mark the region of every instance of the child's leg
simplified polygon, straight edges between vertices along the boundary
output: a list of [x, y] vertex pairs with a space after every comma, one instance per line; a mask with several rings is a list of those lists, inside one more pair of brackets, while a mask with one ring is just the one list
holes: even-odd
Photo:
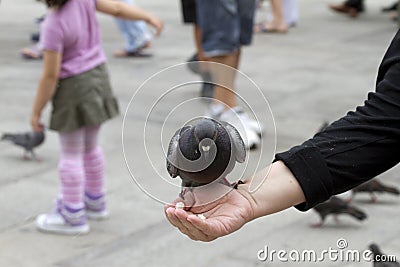
[[83, 198], [84, 194], [84, 185], [85, 177], [83, 161], [84, 145], [84, 129], [79, 129], [70, 133], [60, 133], [61, 153], [58, 167], [61, 181], [61, 194], [62, 204], [73, 209], [82, 209], [84, 206]]
[[83, 164], [84, 142], [84, 129], [79, 129], [70, 133], [60, 133], [61, 153], [58, 168], [60, 177], [61, 185], [60, 193], [61, 197], [57, 202], [57, 209], [55, 213], [42, 214], [37, 217], [36, 222], [37, 227], [41, 231], [59, 234], [65, 234], [72, 235], [88, 233], [90, 228], [86, 221], [86, 216], [84, 208], [84, 183], [85, 177]]
[[108, 215], [106, 209], [104, 195], [105, 197], [104, 182], [104, 155], [102, 150], [98, 144], [98, 134], [101, 126], [85, 127], [85, 139], [84, 166], [86, 179], [85, 186], [85, 201], [87, 216], [92, 219], [105, 219]]
[[86, 193], [92, 196], [98, 196], [104, 194], [104, 157], [103, 152], [98, 143], [98, 134], [101, 126], [95, 126], [93, 127], [87, 127], [84, 129], [85, 133], [84, 144], [85, 144], [84, 157], [84, 168], [86, 177], [85, 188]]

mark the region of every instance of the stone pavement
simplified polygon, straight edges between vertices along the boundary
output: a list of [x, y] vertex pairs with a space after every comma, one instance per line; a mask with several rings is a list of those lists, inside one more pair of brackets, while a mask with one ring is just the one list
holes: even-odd
[[[368, 197], [360, 195], [354, 203], [368, 212], [369, 219], [361, 223], [343, 216], [338, 224], [329, 218], [326, 226], [320, 229], [313, 229], [308, 226], [319, 219], [313, 211], [301, 213], [293, 209], [251, 222], [238, 232], [210, 243], [192, 242], [169, 225], [164, 217], [161, 204], [144, 194], [133, 181], [125, 165], [121, 142], [122, 115], [104, 126], [101, 138], [107, 157], [107, 188], [109, 205], [112, 215], [108, 221], [91, 223], [92, 230], [89, 235], [71, 237], [48, 235], [37, 232], [33, 221], [37, 214], [51, 210], [58, 187], [57, 169], [58, 141], [55, 133], [49, 131], [46, 143], [36, 151], [44, 159], [40, 163], [21, 160], [22, 150], [0, 142], [0, 266], [25, 267], [69, 266], [172, 266], [282, 266], [278, 260], [262, 262], [257, 259], [257, 252], [267, 246], [271, 250], [312, 250], [337, 249], [336, 242], [339, 238], [346, 238], [349, 249], [363, 251], [372, 240], [381, 245], [386, 253], [394, 254], [400, 257], [399, 198], [384, 195], [376, 205], [367, 204]], [[362, 103], [367, 93], [373, 89], [378, 65], [396, 29], [396, 25], [380, 12], [381, 7], [390, 4], [390, 0], [367, 0], [367, 12], [356, 20], [331, 13], [326, 7], [327, 1], [308, 0], [299, 2], [300, 18], [298, 26], [285, 35], [257, 35], [252, 46], [244, 50], [241, 70], [257, 83], [271, 105], [277, 129], [277, 150], [281, 151], [310, 137], [325, 120], [331, 121]], [[0, 132], [29, 129], [29, 115], [41, 68], [41, 62], [23, 60], [19, 54], [20, 49], [29, 45], [29, 34], [36, 30], [32, 20], [45, 12], [44, 6], [32, 0], [6, 1], [0, 3]], [[179, 1], [141, 1], [137, 4], [152, 11], [165, 21], [165, 32], [153, 44], [154, 57], [150, 59], [114, 59], [111, 53], [123, 44], [112, 18], [99, 14], [105, 50], [109, 58], [109, 69], [115, 91], [120, 101], [122, 112], [126, 109], [134, 92], [148, 77], [165, 68], [183, 62], [193, 51], [192, 28], [181, 23]], [[138, 106], [127, 117], [128, 130], [125, 140], [125, 148], [133, 152], [143, 141], [143, 123], [149, 108], [165, 89], [162, 83], [155, 83], [154, 87], [140, 94]], [[138, 166], [132, 171], [142, 180], [154, 173], [144, 155], [132, 153], [132, 161]], [[249, 91], [240, 87], [238, 91], [250, 101], [257, 114], [265, 113], [265, 106]], [[388, 183], [400, 186], [397, 167], [380, 176]], [[373, 266], [367, 262], [354, 263], [334, 262], [327, 260], [320, 266]], [[197, 96], [198, 88], [192, 88], [180, 96], [175, 104]], [[157, 154], [159, 160], [153, 161], [154, 168], [165, 172], [162, 154]], [[270, 161], [271, 155], [251, 151], [251, 157], [260, 157], [263, 163]], [[273, 130], [269, 127], [264, 141], [269, 148], [273, 142]], [[159, 150], [159, 142], [149, 142], [149, 154]], [[156, 119], [148, 124], [151, 129], [159, 129], [162, 125]], [[164, 126], [171, 133], [179, 125], [177, 121]], [[206, 105], [193, 105], [193, 110], [201, 115]], [[155, 192], [163, 192], [165, 183], [153, 184]], [[150, 139], [159, 138], [154, 132], [149, 132]], [[181, 78], [178, 73], [169, 77], [173, 80]], [[295, 266], [309, 266], [314, 264], [303, 262]]]

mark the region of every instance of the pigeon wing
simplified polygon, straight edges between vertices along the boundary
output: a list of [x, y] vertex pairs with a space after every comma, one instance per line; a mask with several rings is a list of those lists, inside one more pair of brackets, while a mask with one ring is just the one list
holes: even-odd
[[167, 155], [166, 164], [167, 170], [171, 177], [173, 178], [177, 177], [179, 173], [179, 169], [170, 162], [174, 162], [176, 163], [178, 159], [177, 156], [177, 152], [179, 148], [179, 139], [181, 134], [186, 131], [190, 129], [192, 126], [186, 126], [182, 128], [177, 130], [171, 139], [169, 145]]
[[245, 161], [246, 155], [246, 151], [245, 147], [244, 142], [237, 129], [229, 123], [223, 121], [220, 123], [224, 126], [228, 133], [230, 137], [230, 139], [232, 143], [233, 151], [235, 158], [237, 162], [242, 163]]
[[45, 135], [44, 131], [40, 131], [42, 132], [33, 132], [32, 135], [31, 140], [31, 144], [32, 148], [36, 147], [43, 143], [45, 139]]
[[14, 144], [22, 147], [26, 149], [26, 150], [30, 150], [29, 143], [30, 138], [29, 133], [19, 133], [15, 134], [9, 135], [12, 136], [12, 139], [10, 139]]

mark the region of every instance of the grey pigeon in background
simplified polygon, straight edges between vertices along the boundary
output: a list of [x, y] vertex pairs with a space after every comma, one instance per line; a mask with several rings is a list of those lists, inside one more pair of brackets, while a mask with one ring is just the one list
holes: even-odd
[[225, 122], [221, 122], [208, 118], [202, 118], [193, 125], [187, 125], [176, 131], [169, 144], [167, 156], [167, 170], [170, 176], [174, 178], [178, 176], [182, 179], [182, 188], [181, 197], [186, 187], [191, 188], [207, 184], [219, 179], [218, 182], [228, 185], [230, 183], [225, 179], [226, 175], [230, 173], [234, 167], [236, 162], [243, 163], [246, 157], [246, 151], [244, 143], [238, 131], [231, 125]]
[[34, 152], [34, 148], [35, 148], [43, 143], [45, 139], [45, 134], [43, 131], [39, 132], [29, 131], [29, 132], [10, 134], [12, 133], [6, 133], [2, 135], [1, 140], [7, 140], [11, 142], [20, 147], [24, 148], [24, 158], [26, 159], [28, 158], [27, 154], [30, 154], [33, 159], [37, 159], [35, 154]]
[[329, 122], [326, 121], [325, 120], [319, 128], [317, 132], [320, 132], [324, 130], [329, 126]]
[[387, 255], [383, 254], [380, 249], [376, 244], [373, 243], [369, 245], [369, 249], [370, 249], [373, 255], [373, 266], [376, 267], [400, 267], [400, 263], [399, 263], [393, 259], [389, 259]]
[[371, 201], [372, 203], [376, 202], [376, 197], [374, 193], [387, 193], [395, 195], [399, 195], [400, 194], [399, 189], [396, 188], [391, 186], [386, 185], [376, 179], [373, 179], [356, 187], [352, 189], [352, 195], [349, 201], [358, 193], [369, 193], [371, 197]]
[[337, 215], [343, 214], [347, 214], [361, 221], [367, 218], [367, 215], [361, 210], [354, 206], [350, 205], [345, 201], [338, 197], [334, 196], [327, 201], [322, 203], [315, 206], [314, 209], [319, 215], [321, 219], [321, 222], [311, 226], [316, 227], [321, 227], [325, 220], [328, 215], [334, 215], [336, 220], [337, 220]]

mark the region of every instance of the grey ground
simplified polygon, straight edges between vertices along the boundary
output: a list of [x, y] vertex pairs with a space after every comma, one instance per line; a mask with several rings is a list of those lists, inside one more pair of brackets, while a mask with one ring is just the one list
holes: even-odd
[[[36, 232], [34, 221], [35, 215], [51, 210], [58, 190], [57, 164], [58, 142], [56, 133], [49, 132], [46, 143], [37, 151], [44, 161], [40, 163], [21, 160], [22, 151], [5, 143], [0, 143], [0, 266], [26, 267], [61, 266], [256, 266], [281, 266], [280, 262], [259, 262], [256, 253], [267, 245], [271, 249], [300, 250], [311, 249], [321, 251], [330, 247], [336, 249], [336, 240], [346, 238], [350, 249], [364, 250], [371, 241], [378, 242], [387, 253], [400, 255], [399, 198], [382, 195], [376, 205], [369, 204], [367, 196], [358, 196], [355, 204], [367, 211], [369, 218], [363, 224], [342, 216], [338, 225], [330, 218], [323, 229], [313, 229], [308, 226], [319, 219], [313, 211], [301, 213], [293, 209], [251, 222], [236, 233], [211, 243], [192, 242], [169, 225], [164, 217], [161, 204], [148, 197], [135, 185], [125, 165], [121, 142], [122, 115], [104, 126], [101, 138], [107, 157], [107, 188], [109, 205], [112, 215], [108, 221], [91, 223], [92, 230], [89, 235], [70, 237], [49, 235]], [[306, 0], [299, 1], [300, 19], [298, 26], [285, 35], [257, 35], [252, 46], [244, 50], [241, 70], [258, 84], [270, 103], [274, 115], [277, 132], [277, 150], [281, 151], [310, 137], [324, 120], [332, 121], [362, 103], [368, 91], [373, 90], [378, 65], [396, 29], [396, 25], [380, 12], [381, 7], [392, 1], [366, 0], [367, 12], [356, 20], [331, 13], [326, 7], [327, 1]], [[29, 129], [29, 115], [42, 63], [23, 60], [19, 54], [20, 49], [30, 45], [28, 35], [36, 29], [32, 22], [34, 18], [44, 13], [44, 7], [35, 1], [27, 0], [2, 1], [0, 8], [0, 103], [0, 132]], [[193, 52], [192, 29], [181, 23], [179, 1], [137, 1], [141, 6], [152, 11], [165, 21], [165, 32], [153, 43], [154, 59], [114, 59], [111, 53], [123, 44], [113, 19], [99, 14], [105, 50], [109, 58], [109, 69], [115, 91], [123, 112], [139, 85], [152, 75], [163, 68], [183, 62]], [[133, 152], [143, 141], [143, 122], [146, 118], [146, 111], [165, 89], [161, 82], [140, 96], [137, 111], [127, 116], [128, 129], [136, 129], [128, 132], [124, 147]], [[136, 155], [132, 160], [136, 164], [133, 172], [142, 179], [154, 179], [153, 171], [144, 155]], [[251, 103], [256, 113], [262, 114], [266, 107], [251, 94], [246, 94], [245, 88], [238, 88]], [[400, 186], [398, 169], [395, 168], [380, 176], [388, 183]], [[373, 266], [369, 263], [347, 263], [325, 261], [321, 266]], [[197, 87], [183, 93], [176, 103], [197, 96]], [[165, 171], [162, 155], [157, 154], [154, 169]], [[159, 142], [150, 142], [148, 148], [150, 154], [159, 151]], [[267, 145], [273, 143], [272, 131], [269, 127], [264, 141]], [[165, 182], [153, 183], [155, 192], [163, 192]], [[151, 129], [160, 129], [161, 122], [153, 119], [150, 123]], [[170, 132], [174, 131], [178, 125], [177, 121], [164, 126]], [[193, 109], [201, 115], [206, 105], [193, 105]], [[262, 154], [260, 159], [266, 164], [272, 155]], [[154, 141], [158, 138], [156, 130], [148, 133]], [[310, 263], [288, 263], [297, 266], [310, 266]], [[260, 151], [251, 152], [251, 157], [258, 158]], [[179, 80], [180, 73], [168, 78]], [[46, 109], [45, 121], [49, 113]]]

